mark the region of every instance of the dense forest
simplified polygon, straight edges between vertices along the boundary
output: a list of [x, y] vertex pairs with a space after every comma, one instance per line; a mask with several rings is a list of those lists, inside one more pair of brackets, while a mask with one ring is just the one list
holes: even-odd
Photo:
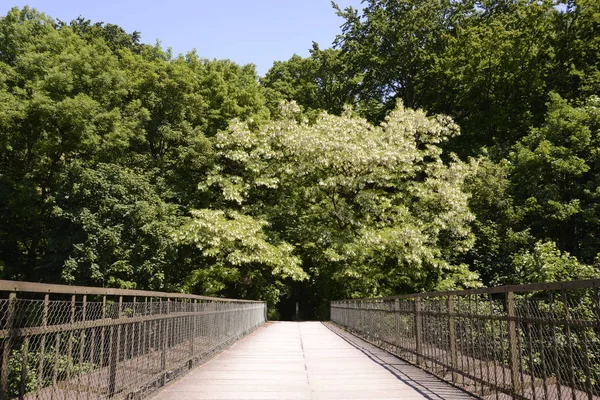
[[139, 32], [129, 33], [115, 25], [80, 18], [66, 23], [29, 8], [14, 8], [0, 19], [0, 278], [8, 279], [171, 291], [268, 300], [272, 318], [290, 316], [288, 305], [299, 301], [305, 318], [326, 318], [328, 300], [493, 285], [598, 277], [600, 261], [600, 1], [574, 0], [562, 5], [552, 1], [498, 0], [363, 0], [363, 9], [332, 9], [340, 15], [341, 30], [331, 49], [314, 43], [309, 55], [275, 63], [263, 78], [258, 76], [254, 66], [201, 58], [195, 51], [176, 56], [159, 45], [142, 44]]

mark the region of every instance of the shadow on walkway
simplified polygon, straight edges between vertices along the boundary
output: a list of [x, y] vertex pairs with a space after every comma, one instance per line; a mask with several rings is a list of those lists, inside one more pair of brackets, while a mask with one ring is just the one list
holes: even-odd
[[342, 329], [330, 322], [322, 323], [334, 333], [361, 352], [374, 362], [387, 370], [405, 384], [413, 389], [428, 400], [472, 400], [476, 398], [426, 372], [373, 345]]

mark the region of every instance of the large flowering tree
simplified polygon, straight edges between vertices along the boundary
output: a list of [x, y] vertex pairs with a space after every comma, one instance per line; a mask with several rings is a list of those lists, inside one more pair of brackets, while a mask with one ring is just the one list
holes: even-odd
[[380, 126], [374, 126], [348, 111], [341, 116], [323, 114], [313, 123], [304, 122], [294, 103], [283, 105], [283, 117], [258, 130], [243, 122], [235, 122], [214, 138], [216, 157], [215, 167], [199, 188], [216, 197], [213, 204], [265, 222], [262, 231], [269, 240], [293, 246], [289, 256], [299, 257], [302, 267], [321, 298], [386, 294], [404, 291], [443, 289], [477, 285], [477, 276], [455, 260], [473, 245], [468, 223], [472, 218], [467, 205], [468, 196], [461, 190], [468, 167], [452, 155], [449, 162], [443, 162], [439, 144], [459, 132], [452, 119], [442, 116], [428, 117], [424, 112], [407, 109], [400, 104]]

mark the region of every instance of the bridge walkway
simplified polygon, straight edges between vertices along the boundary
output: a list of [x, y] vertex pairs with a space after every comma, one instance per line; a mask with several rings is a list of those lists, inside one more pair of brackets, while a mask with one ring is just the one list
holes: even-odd
[[472, 400], [471, 396], [404, 362], [386, 352], [355, 337], [328, 323], [312, 322], [269, 322], [206, 363], [166, 386], [154, 396], [152, 400], [248, 399], [275, 400], [392, 399], [415, 400], [419, 399], [438, 400]]

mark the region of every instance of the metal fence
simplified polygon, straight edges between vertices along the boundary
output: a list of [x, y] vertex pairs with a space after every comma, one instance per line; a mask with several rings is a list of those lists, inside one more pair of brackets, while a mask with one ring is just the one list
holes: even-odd
[[386, 298], [337, 301], [331, 302], [331, 320], [355, 334], [482, 398], [488, 399], [600, 399], [600, 299], [599, 295], [600, 279], [583, 281], [503, 287], [439, 293], [427, 293]]
[[139, 399], [200, 362], [208, 356], [253, 330], [266, 321], [266, 304], [262, 302], [222, 299], [182, 294], [41, 284], [0, 280], [0, 342], [2, 354], [0, 362], [0, 399]]

